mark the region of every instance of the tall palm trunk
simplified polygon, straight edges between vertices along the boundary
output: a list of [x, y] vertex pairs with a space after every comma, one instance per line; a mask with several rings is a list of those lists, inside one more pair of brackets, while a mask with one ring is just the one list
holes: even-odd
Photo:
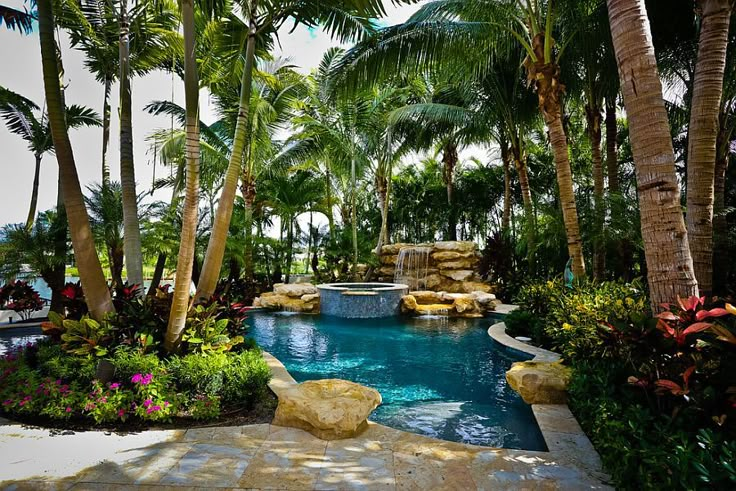
[[356, 149], [352, 148], [353, 155], [351, 159], [351, 200], [350, 213], [352, 225], [353, 260], [352, 263], [352, 275], [353, 279], [357, 280], [358, 251], [357, 230], [357, 187], [356, 164], [354, 154]]
[[155, 267], [151, 283], [147, 292], [147, 296], [151, 296], [155, 295], [156, 291], [160, 284], [165, 268], [167, 257], [167, 253], [159, 253], [157, 257], [157, 261]]
[[626, 111], [629, 122], [631, 143], [636, 171], [641, 218], [641, 224], [652, 310], [659, 311], [662, 303], [671, 302], [678, 296], [685, 297], [699, 294], [687, 237], [687, 233], [680, 206], [680, 194], [676, 175], [674, 154], [648, 19], [643, 0], [607, 0], [610, 24]]
[[500, 142], [501, 158], [503, 166], [504, 176], [504, 200], [501, 226], [504, 233], [508, 233], [509, 231], [511, 210], [511, 194], [510, 157], [507, 139], [502, 138]]
[[585, 109], [588, 128], [588, 134], [591, 146], [593, 178], [594, 178], [594, 231], [595, 235], [594, 240], [593, 275], [596, 280], [603, 279], [605, 261], [604, 246], [604, 221], [605, 213], [603, 200], [604, 196], [604, 177], [602, 161], [601, 148], [602, 131], [601, 128], [602, 117], [600, 108], [595, 105], [588, 104]]
[[190, 302], [190, 287], [192, 278], [196, 239], [196, 233], [198, 214], [199, 170], [200, 149], [199, 144], [199, 116], [198, 97], [199, 93], [195, 46], [195, 32], [193, 0], [182, 0], [181, 4], [184, 41], [184, 73], [186, 124], [186, 188], [183, 208], [182, 227], [173, 296], [167, 331], [165, 337], [165, 347], [168, 352], [175, 352], [180, 344]]
[[120, 11], [120, 26], [119, 47], [120, 69], [120, 169], [123, 209], [124, 251], [128, 283], [141, 287], [137, 293], [142, 294], [143, 277], [142, 258], [142, 250], [138, 214], [133, 151], [132, 118], [132, 102], [130, 80], [129, 32], [127, 5], [127, 0], [121, 0]]
[[454, 201], [454, 180], [455, 168], [459, 160], [457, 146], [453, 141], [448, 141], [443, 148], [443, 177], [446, 187], [448, 210], [448, 221], [447, 240], [453, 241], [457, 240], [457, 216]]
[[288, 283], [290, 282], [291, 270], [293, 262], [293, 240], [294, 218], [290, 215], [288, 216], [287, 233], [287, 246], [286, 269], [286, 273], [285, 282]]
[[[727, 257], [728, 251], [728, 226], [725, 209], [725, 194], [726, 174], [728, 166], [730, 151], [729, 145], [734, 131], [736, 131], [736, 126], [727, 126], [727, 113], [721, 112], [720, 117], [720, 129], [718, 137], [714, 184], [714, 213], [713, 222], [714, 244], [714, 257], [720, 258]], [[725, 286], [731, 266], [730, 261], [723, 261], [714, 271], [714, 293], [720, 294]]]
[[51, 0], [39, 0], [37, 4], [43, 76], [48, 115], [59, 171], [65, 208], [70, 229], [73, 247], [86, 302], [93, 318], [100, 320], [108, 313], [114, 311], [112, 301], [95, 247], [88, 215], [85, 206], [71, 145], [66, 126], [64, 104], [62, 100], [56, 45], [54, 38], [54, 16]]
[[565, 89], [559, 78], [560, 74], [559, 66], [553, 62], [545, 62], [545, 32], [540, 32], [533, 38], [533, 49], [536, 56], [536, 61], [527, 58], [524, 63], [527, 70], [527, 79], [534, 83], [538, 94], [539, 106], [547, 127], [554, 158], [561, 205], [567, 240], [569, 256], [572, 262], [572, 271], [575, 277], [585, 277], [585, 265], [573, 184], [569, 160], [569, 151], [561, 116], [562, 108], [562, 95]]
[[608, 183], [608, 189], [609, 195], [619, 193], [618, 169], [617, 150], [617, 126], [615, 98], [611, 100], [607, 98], [606, 103], [605, 123], [606, 131], [606, 163]]
[[701, 20], [698, 54], [695, 69], [688, 140], [687, 181], [687, 227], [690, 249], [692, 256], [695, 274], [701, 295], [710, 295], [712, 291], [713, 269], [713, 230], [714, 176], [716, 161], [716, 141], [719, 128], [719, 115], [726, 59], [731, 8], [731, 0], [699, 0], [697, 3]]
[[536, 230], [536, 220], [529, 182], [528, 172], [520, 141], [518, 135], [512, 136], [511, 143], [511, 152], [513, 156], [515, 168], [518, 176], [524, 210], [525, 222], [525, 227], [527, 242], [527, 261], [530, 274], [534, 274], [535, 268]]
[[42, 157], [41, 153], [35, 153], [35, 166], [33, 183], [29, 211], [25, 226], [29, 231], [33, 226], [35, 219], [37, 207], [39, 186], [40, 172]]
[[384, 173], [377, 174], [375, 179], [378, 198], [378, 203], [381, 215], [381, 226], [375, 252], [376, 255], [380, 255], [382, 247], [389, 243], [388, 224], [389, 203], [390, 195], [391, 167], [390, 166], [386, 166], [387, 175]]
[[252, 87], [252, 78], [257, 28], [255, 21], [256, 9], [256, 2], [252, 1], [251, 6], [249, 29], [246, 47], [245, 62], [241, 80], [239, 108], [232, 150], [228, 167], [206, 253], [200, 279], [195, 297], [197, 300], [206, 299], [212, 296], [219, 278], [225, 251], [226, 241], [230, 225], [238, 182], [240, 178], [244, 151], [248, 134], [250, 102]]
[[66, 282], [66, 266], [67, 244], [68, 225], [64, 203], [61, 179], [57, 179], [57, 202], [56, 206], [57, 218], [57, 226], [55, 229], [53, 251], [56, 258], [61, 260], [54, 267], [49, 279], [46, 280], [52, 290], [50, 310], [61, 314], [63, 310], [63, 298], [61, 292]]
[[109, 143], [110, 133], [111, 110], [109, 101], [112, 81], [110, 77], [106, 75], [104, 81], [103, 115], [102, 126], [102, 151], [101, 160], [102, 184], [103, 188], [108, 186], [110, 182], [110, 171], [106, 156]]
[[244, 271], [246, 280], [252, 280], [254, 276], [253, 245], [253, 235], [252, 231], [253, 225], [253, 204], [255, 200], [255, 183], [249, 181], [247, 184], [245, 181], [241, 187], [244, 199], [245, 217], [244, 223], [245, 231]]

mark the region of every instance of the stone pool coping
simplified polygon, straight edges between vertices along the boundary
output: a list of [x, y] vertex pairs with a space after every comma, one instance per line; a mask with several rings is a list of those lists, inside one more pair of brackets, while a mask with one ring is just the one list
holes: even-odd
[[[532, 410], [549, 451], [533, 453], [538, 454], [548, 453], [553, 459], [563, 461], [582, 470], [599, 484], [607, 483], [611, 479], [603, 471], [602, 465], [598, 454], [593, 446], [566, 405], [542, 404], [533, 404]], [[279, 359], [264, 350], [263, 355], [272, 373], [272, 377], [269, 387], [278, 397], [279, 393], [298, 384]], [[446, 441], [418, 435], [371, 422], [372, 426], [381, 427], [385, 432], [408, 435], [445, 445], [453, 445], [459, 448], [492, 450], [498, 452], [517, 452], [517, 450], [479, 446]], [[494, 326], [500, 326], [495, 334], [517, 342], [505, 333], [505, 325], [500, 322], [489, 328], [489, 335]], [[560, 355], [541, 349], [536, 349], [540, 352], [536, 356], [545, 356], [556, 355], [558, 360]], [[509, 347], [524, 351], [530, 347], [526, 345], [520, 349], [510, 345]]]
[[[604, 473], [600, 458], [596, 450], [570, 410], [567, 404], [532, 404], [532, 410], [549, 451], [558, 454], [588, 470], [592, 475], [596, 475], [602, 482], [610, 482], [610, 477]], [[498, 322], [488, 329], [489, 336], [495, 341], [512, 350], [533, 356], [532, 361], [543, 362], [557, 362], [561, 360], [561, 356], [557, 353], [524, 343], [506, 334], [506, 327], [504, 322]]]

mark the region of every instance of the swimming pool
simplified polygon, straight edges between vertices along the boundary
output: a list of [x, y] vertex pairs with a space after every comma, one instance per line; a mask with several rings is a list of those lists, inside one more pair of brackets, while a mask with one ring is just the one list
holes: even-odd
[[513, 362], [527, 358], [496, 343], [487, 335], [490, 319], [452, 319], [437, 317], [362, 319], [344, 319], [326, 316], [285, 313], [254, 313], [245, 321], [249, 326], [249, 335], [282, 362], [297, 381], [325, 378], [343, 378], [375, 388], [382, 394], [383, 402], [369, 418], [374, 421], [398, 429], [447, 440], [486, 446], [535, 450], [546, 450], [543, 438], [531, 410], [507, 384], [504, 374]]

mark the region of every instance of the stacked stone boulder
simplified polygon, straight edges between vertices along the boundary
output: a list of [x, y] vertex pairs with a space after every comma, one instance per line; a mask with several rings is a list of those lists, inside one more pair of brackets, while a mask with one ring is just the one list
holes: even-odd
[[379, 281], [392, 282], [395, 275], [400, 252], [404, 248], [426, 247], [430, 249], [429, 261], [426, 280], [426, 289], [434, 292], [463, 293], [479, 292], [489, 293], [493, 290], [490, 285], [483, 283], [477, 272], [480, 261], [480, 255], [474, 242], [466, 241], [440, 241], [435, 243], [415, 244], [400, 243], [383, 246], [381, 250], [381, 266], [378, 271]]
[[468, 293], [457, 293], [426, 291], [412, 291], [402, 298], [401, 308], [403, 313], [415, 315], [446, 315], [452, 317], [479, 318], [494, 310], [498, 302], [493, 294], [480, 291]]
[[264, 293], [253, 301], [253, 307], [262, 307], [270, 310], [299, 312], [310, 313], [319, 313], [320, 307], [320, 297], [318, 289], [313, 285], [309, 283], [305, 283], [285, 284], [275, 284], [273, 292]]

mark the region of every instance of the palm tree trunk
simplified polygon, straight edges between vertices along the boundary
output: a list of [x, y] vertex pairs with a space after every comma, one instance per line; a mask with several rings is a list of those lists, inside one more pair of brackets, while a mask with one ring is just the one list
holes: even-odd
[[102, 159], [101, 163], [102, 175], [102, 184], [103, 188], [108, 186], [110, 182], [110, 171], [106, 156], [109, 143], [110, 133], [111, 110], [109, 100], [111, 89], [112, 80], [106, 74], [104, 82], [103, 116], [102, 125]]
[[167, 253], [159, 253], [157, 259], [151, 283], [147, 292], [147, 296], [151, 296], [155, 295], [156, 291], [160, 284], [165, 268], [167, 257]]
[[530, 188], [527, 166], [523, 154], [520, 141], [518, 137], [511, 140], [511, 151], [514, 159], [514, 163], [518, 177], [521, 191], [524, 210], [525, 222], [525, 229], [527, 241], [527, 263], [530, 274], [534, 274], [535, 268], [536, 230], [536, 218]]
[[238, 182], [240, 178], [243, 155], [248, 134], [250, 104], [257, 26], [255, 22], [256, 2], [252, 1], [251, 6], [249, 30], [245, 56], [245, 64], [241, 79], [239, 108], [232, 151], [224, 183], [219, 200], [217, 211], [202, 269], [202, 273], [194, 299], [200, 300], [210, 298], [214, 292], [217, 282], [219, 278], [225, 251], [226, 241], [230, 225]]
[[352, 226], [353, 257], [352, 272], [353, 279], [357, 279], [358, 252], [357, 229], [357, 201], [356, 203], [357, 193], [356, 162], [354, 156], [354, 148], [353, 150], [353, 155], [351, 159], [351, 207], [350, 211]]
[[566, 137], [559, 112], [553, 116], [545, 117], [555, 161], [560, 200], [567, 239], [569, 257], [572, 261], [572, 273], [577, 278], [585, 277], [585, 266], [582, 248], [582, 241], [579, 229], [579, 224], [574, 192], [571, 169], [570, 170], [568, 147]]
[[199, 115], [198, 98], [199, 92], [195, 45], [194, 5], [192, 0], [182, 0], [181, 4], [184, 41], [184, 67], [186, 126], [186, 186], [183, 210], [181, 238], [178, 256], [173, 298], [165, 340], [165, 347], [168, 352], [173, 352], [179, 349], [190, 302], [190, 287], [192, 278], [196, 239], [196, 233], [198, 214], [199, 166], [200, 151], [199, 142]]
[[618, 170], [617, 149], [617, 124], [615, 98], [612, 100], [606, 98], [606, 112], [605, 116], [606, 138], [606, 162], [608, 182], [608, 190], [609, 194], [617, 194], [619, 191]]
[[310, 217], [308, 227], [308, 232], [307, 237], [308, 241], [307, 246], [307, 250], [305, 262], [305, 267], [304, 274], [309, 274], [309, 265], [312, 251], [313, 239], [313, 232], [312, 234], [313, 226], [313, 213], [310, 209], [309, 215]]
[[142, 258], [142, 251], [138, 213], [133, 150], [132, 119], [132, 102], [130, 80], [129, 31], [127, 5], [127, 0], [121, 0], [120, 11], [119, 59], [120, 65], [120, 171], [123, 207], [124, 250], [127, 273], [127, 280], [129, 284], [139, 286], [138, 294], [142, 294], [143, 277]]
[[326, 212], [328, 221], [328, 225], [330, 238], [330, 243], [334, 244], [335, 237], [334, 230], [334, 222], [333, 209], [334, 205], [332, 200], [332, 196], [331, 175], [329, 168], [328, 168], [325, 174], [326, 186], [326, 200], [327, 208]]
[[457, 146], [452, 142], [447, 142], [443, 150], [443, 175], [447, 192], [447, 199], [449, 215], [448, 216], [448, 227], [447, 240], [453, 241], [457, 240], [457, 217], [454, 202], [454, 178], [455, 168], [459, 160]]
[[[725, 194], [726, 174], [728, 166], [730, 150], [729, 145], [734, 128], [726, 126], [726, 118], [722, 112], [720, 116], [720, 129], [718, 137], [714, 184], [714, 212], [713, 223], [714, 245], [714, 257], [724, 258], [728, 256], [728, 226], [725, 209]], [[731, 266], [730, 261], [723, 261], [714, 271], [714, 293], [719, 294], [724, 290]]]
[[41, 163], [42, 159], [42, 155], [37, 153], [35, 156], [35, 167], [33, 184], [29, 211], [25, 226], [29, 231], [33, 226], [35, 219], [37, 207], [39, 186], [40, 172]]
[[51, 281], [46, 280], [52, 290], [50, 310], [59, 313], [63, 313], [63, 298], [61, 292], [66, 282], [66, 265], [68, 225], [64, 203], [61, 179], [59, 178], [57, 182], [57, 203], [56, 208], [58, 224], [55, 231], [53, 251], [56, 258], [61, 260], [55, 265], [51, 274]]
[[290, 280], [292, 263], [293, 263], [293, 226], [294, 218], [288, 215], [287, 234], [287, 246], [286, 269], [286, 274], [285, 283], [289, 284]]
[[502, 219], [501, 224], [502, 232], [507, 234], [509, 232], [509, 228], [511, 211], [511, 186], [510, 163], [510, 158], [508, 144], [507, 140], [505, 138], [500, 140], [501, 158], [503, 164], [504, 178], [504, 201]]
[[[380, 256], [382, 246], [388, 243], [388, 221], [389, 199], [389, 190], [390, 176], [382, 175], [376, 175], [376, 184], [379, 209], [381, 214], [381, 225], [378, 239], [375, 251], [375, 254]], [[391, 172], [389, 168], [387, 172]]]
[[244, 225], [245, 229], [245, 241], [244, 264], [245, 278], [248, 280], [252, 280], [254, 276], [253, 247], [253, 204], [255, 197], [255, 191], [251, 192], [247, 189], [244, 190], [245, 221]]
[[88, 215], [85, 206], [71, 145], [66, 126], [64, 104], [62, 100], [56, 45], [54, 38], [54, 18], [51, 0], [38, 0], [38, 11], [39, 32], [45, 93], [49, 119], [60, 176], [66, 213], [71, 233], [72, 243], [87, 305], [93, 318], [101, 321], [107, 313], [115, 311], [95, 247]]
[[599, 280], [603, 279], [605, 262], [604, 246], [604, 223], [605, 213], [603, 200], [604, 196], [604, 177], [601, 150], [601, 143], [602, 135], [601, 126], [602, 118], [600, 108], [595, 106], [587, 105], [585, 109], [588, 127], [588, 135], [590, 139], [592, 159], [592, 166], [594, 182], [594, 240], [593, 275], [594, 279]]
[[731, 9], [731, 0], [699, 0], [697, 4], [700, 12], [701, 24], [697, 59], [695, 70], [688, 141], [687, 204], [687, 226], [690, 249], [695, 273], [701, 295], [710, 296], [712, 291], [713, 269], [713, 230], [714, 176], [716, 161], [716, 141], [719, 128], [719, 115], [725, 67]]
[[652, 310], [659, 311], [662, 303], [673, 302], [678, 296], [687, 297], [699, 294], [687, 238], [687, 233], [680, 206], [680, 194], [676, 175], [674, 154], [648, 19], [643, 0], [607, 0], [610, 25], [629, 124], [632, 149], [636, 170], [641, 219], [641, 224]]

